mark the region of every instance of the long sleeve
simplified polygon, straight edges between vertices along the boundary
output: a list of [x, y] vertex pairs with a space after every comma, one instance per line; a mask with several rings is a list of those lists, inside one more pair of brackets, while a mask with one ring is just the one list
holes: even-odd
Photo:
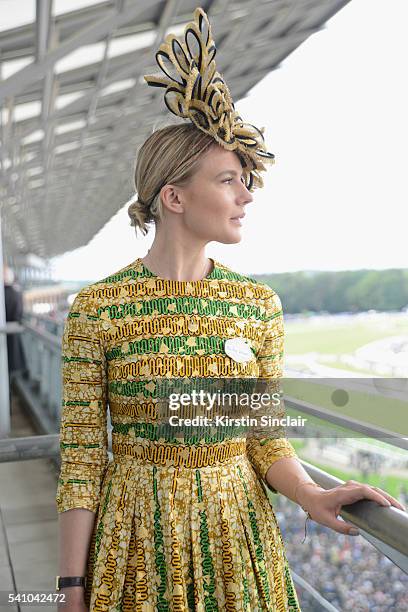
[[[263, 343], [257, 357], [259, 368], [259, 382], [265, 381], [268, 393], [278, 392], [280, 387], [279, 380], [283, 374], [283, 362], [284, 328], [282, 308], [279, 296], [271, 289], [265, 303], [265, 333]], [[270, 466], [281, 457], [297, 457], [296, 451], [286, 437], [284, 428], [276, 428], [272, 434], [270, 429], [264, 427], [263, 432], [270, 435], [266, 437], [262, 436], [262, 429], [253, 431], [247, 436], [246, 449], [248, 457], [258, 475], [272, 492], [277, 493], [275, 489], [267, 483], [265, 476]], [[261, 412], [267, 416], [268, 410], [273, 417], [280, 418], [284, 416], [285, 412], [282, 400], [279, 407], [263, 408]]]
[[107, 380], [105, 354], [101, 342], [98, 314], [92, 298], [84, 288], [77, 294], [66, 320], [62, 340], [62, 409], [60, 429], [60, 444], [61, 466], [56, 496], [57, 510], [61, 512], [75, 508], [84, 508], [96, 512], [100, 501], [100, 492], [104, 471], [108, 464], [107, 407]]

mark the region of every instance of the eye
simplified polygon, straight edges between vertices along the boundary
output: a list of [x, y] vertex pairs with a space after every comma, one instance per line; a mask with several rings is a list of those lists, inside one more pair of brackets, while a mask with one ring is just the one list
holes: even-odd
[[[232, 178], [228, 178], [222, 181], [224, 183], [228, 183], [234, 179]], [[240, 179], [243, 184], [245, 184], [245, 179], [242, 175], [241, 179]]]

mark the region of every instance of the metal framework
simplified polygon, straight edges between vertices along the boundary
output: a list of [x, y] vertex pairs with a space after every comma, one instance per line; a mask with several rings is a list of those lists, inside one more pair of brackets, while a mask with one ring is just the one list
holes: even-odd
[[[44, 258], [52, 257], [85, 245], [133, 195], [132, 170], [138, 146], [145, 140], [162, 115], [167, 123], [173, 119], [162, 102], [162, 91], [154, 91], [144, 83], [143, 74], [159, 71], [153, 56], [168, 31], [180, 33], [198, 4], [209, 14], [217, 47], [217, 67], [226, 74], [233, 98], [237, 101], [270, 72], [350, 0], [204, 0], [200, 3], [187, 0], [109, 0], [57, 16], [53, 14], [52, 0], [36, 0], [36, 22], [0, 32], [0, 101], [2, 105], [0, 129], [1, 155], [0, 213], [3, 220], [3, 236], [6, 254], [15, 255], [32, 253]], [[1, 81], [5, 70], [13, 60], [25, 60], [25, 66]]]

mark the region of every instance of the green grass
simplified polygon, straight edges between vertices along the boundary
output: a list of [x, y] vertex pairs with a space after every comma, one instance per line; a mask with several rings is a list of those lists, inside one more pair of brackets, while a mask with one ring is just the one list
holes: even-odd
[[[329, 438], [334, 436], [348, 438], [355, 437], [359, 438], [361, 435], [339, 425], [330, 423], [313, 415], [310, 415], [305, 412], [286, 407], [285, 412], [288, 416], [296, 417], [300, 416], [307, 419], [307, 425], [316, 426], [320, 429], [324, 429], [325, 437]], [[303, 446], [305, 443], [302, 438], [295, 438], [294, 440], [303, 442]]]
[[[348, 389], [348, 401], [345, 406], [336, 406], [332, 400], [332, 395], [335, 390], [342, 387], [340, 379], [337, 387], [314, 382], [310, 379], [295, 379], [282, 379], [282, 387], [286, 395], [299, 399], [343, 416], [348, 416], [373, 426], [381, 427], [404, 436], [408, 436], [408, 402], [389, 397], [370, 394]], [[311, 417], [307, 416], [311, 423]]]
[[296, 452], [298, 452], [305, 447], [306, 443], [304, 440], [298, 439], [291, 439], [290, 441]]
[[317, 359], [317, 363], [320, 363], [325, 366], [335, 368], [342, 370], [349, 371], [355, 373], [369, 374], [373, 374], [371, 370], [361, 368], [357, 368], [345, 363], [338, 361], [328, 362], [321, 360]]
[[408, 316], [405, 320], [389, 315], [386, 319], [379, 321], [374, 319], [370, 322], [356, 321], [350, 324], [338, 323], [328, 320], [327, 324], [315, 325], [310, 322], [285, 322], [285, 355], [296, 355], [309, 352], [314, 352], [332, 354], [343, 354], [350, 353], [370, 342], [395, 335], [408, 334]]

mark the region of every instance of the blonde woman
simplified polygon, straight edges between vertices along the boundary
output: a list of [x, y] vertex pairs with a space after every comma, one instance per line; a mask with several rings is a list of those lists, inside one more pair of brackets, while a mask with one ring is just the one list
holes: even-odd
[[[273, 289], [205, 255], [207, 243], [235, 244], [241, 241], [243, 220], [248, 205], [254, 205], [247, 160], [241, 151], [229, 150], [205, 130], [190, 122], [158, 129], [143, 144], [138, 154], [134, 184], [139, 198], [128, 208], [132, 224], [144, 234], [153, 223], [156, 233], [150, 252], [107, 277], [80, 290], [67, 316], [62, 345], [63, 373], [63, 404], [61, 424], [61, 470], [56, 499], [60, 522], [59, 582], [72, 612], [88, 610], [131, 611], [141, 610], [198, 611], [210, 610], [291, 611], [300, 610], [279, 526], [262, 484], [300, 504], [314, 520], [344, 534], [352, 534], [352, 525], [337, 519], [341, 506], [365, 498], [384, 505], [402, 506], [384, 491], [351, 481], [327, 491], [313, 482], [298, 460], [295, 450], [285, 437], [230, 436], [227, 432], [212, 441], [205, 433], [200, 440], [175, 439], [158, 428], [156, 386], [161, 379], [277, 379], [283, 374], [283, 317], [280, 299]], [[112, 460], [108, 462], [107, 409], [112, 423]]]

